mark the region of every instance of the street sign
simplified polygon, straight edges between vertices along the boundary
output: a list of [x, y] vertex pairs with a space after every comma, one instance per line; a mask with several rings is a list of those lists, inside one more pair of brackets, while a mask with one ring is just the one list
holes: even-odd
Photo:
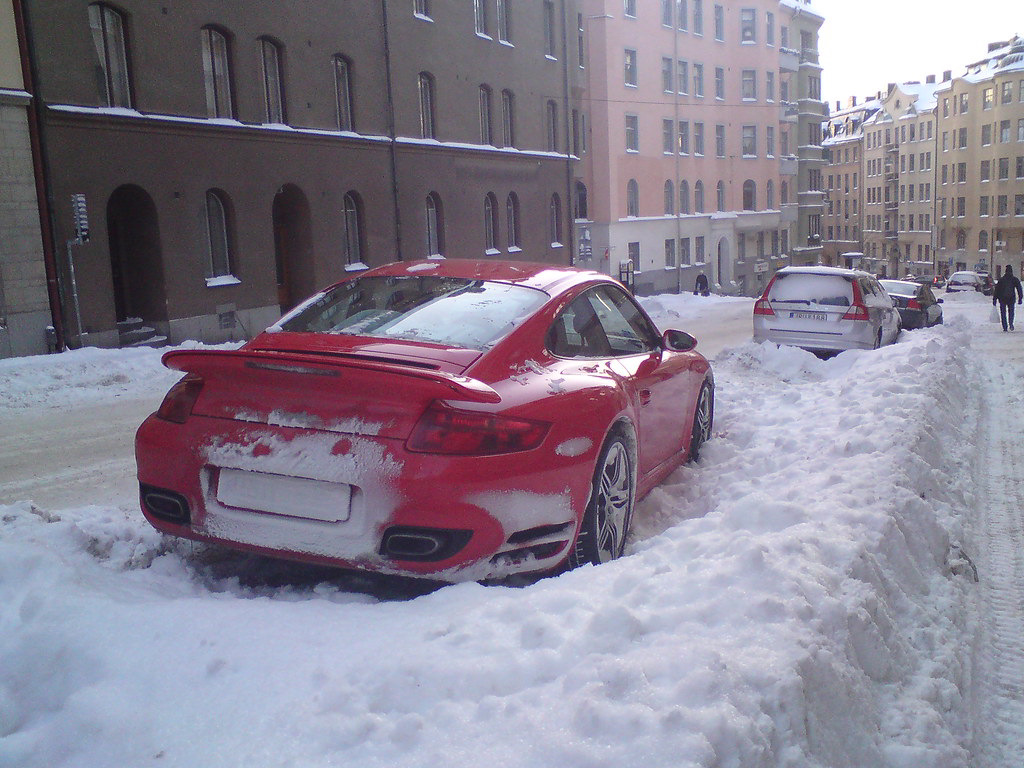
[[84, 194], [74, 194], [71, 196], [72, 202], [73, 216], [76, 233], [76, 238], [78, 243], [85, 243], [89, 241], [89, 227], [86, 197]]

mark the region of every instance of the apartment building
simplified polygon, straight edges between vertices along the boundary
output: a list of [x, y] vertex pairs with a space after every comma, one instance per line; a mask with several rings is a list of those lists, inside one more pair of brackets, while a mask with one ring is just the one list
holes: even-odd
[[864, 123], [864, 175], [865, 191], [863, 236], [866, 269], [896, 278], [907, 276], [936, 273], [933, 227], [936, 207], [936, 92], [941, 86], [934, 76], [928, 76], [925, 83], [915, 82], [890, 84], [877, 112]]
[[[580, 0], [578, 40], [585, 81], [583, 107], [589, 126], [578, 182], [587, 209], [576, 211], [581, 263], [615, 274], [632, 275], [639, 293], [692, 289], [696, 276], [704, 271], [717, 291], [752, 295], [758, 293], [776, 267], [790, 262], [792, 236], [799, 219], [799, 199], [801, 106], [813, 113], [813, 105], [800, 99], [821, 93], [809, 72], [816, 71], [816, 34], [804, 36], [804, 25], [816, 30], [821, 21], [804, 2], [757, 0], [738, 4], [691, 0], [663, 0], [657, 3], [632, 0]], [[805, 135], [820, 157], [820, 121], [817, 138], [805, 125]], [[807, 45], [803, 52], [788, 48], [791, 36]]]
[[965, 74], [944, 84], [937, 94], [939, 143], [936, 162], [939, 169], [938, 196], [938, 240], [939, 258], [947, 271], [966, 269], [991, 272], [998, 276], [1007, 264], [1024, 269], [1024, 39], [1016, 36], [1010, 40], [991, 44], [985, 57], [969, 65]]
[[823, 144], [825, 156], [825, 203], [822, 262], [829, 265], [851, 268], [864, 268], [863, 216], [865, 199], [864, 124], [880, 108], [881, 100], [876, 98], [860, 100], [853, 96], [845, 108], [838, 103], [826, 122]]
[[[570, 148], [577, 46], [567, 45], [565, 21], [576, 17], [571, 0], [533, 2], [412, 0], [404, 3], [330, 3], [318, 0], [266, 4], [232, 0], [179, 3], [18, 0], [25, 8], [28, 51], [35, 69], [46, 177], [64, 317], [70, 343], [108, 346], [130, 343], [149, 328], [175, 342], [188, 338], [217, 341], [255, 334], [304, 297], [352, 271], [399, 259], [431, 257], [510, 258], [571, 264], [573, 175]], [[88, 216], [89, 238], [78, 238], [75, 214]]]
[[48, 340], [56, 337], [46, 333], [51, 321], [46, 263], [44, 255], [35, 167], [37, 157], [33, 151], [33, 132], [31, 125], [33, 103], [31, 89], [21, 65], [16, 6], [9, 0], [0, 0], [0, 157], [2, 161], [2, 188], [0, 192], [0, 358], [42, 353], [47, 350]]

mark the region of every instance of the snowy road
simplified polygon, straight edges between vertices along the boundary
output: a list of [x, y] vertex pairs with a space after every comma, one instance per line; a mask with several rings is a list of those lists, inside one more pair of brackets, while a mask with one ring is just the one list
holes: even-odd
[[104, 768], [111, 766], [318, 768], [415, 768], [435, 764], [464, 768], [497, 761], [507, 768], [670, 768], [1019, 768], [1024, 754], [1024, 593], [1024, 491], [1019, 474], [1024, 464], [1024, 332], [1004, 334], [987, 322], [988, 301], [973, 294], [946, 300], [947, 327], [907, 333], [896, 346], [821, 361], [803, 352], [750, 343], [750, 301], [657, 296], [644, 302], [661, 326], [692, 331], [714, 363], [718, 388], [716, 428], [700, 462], [679, 469], [638, 506], [635, 534], [624, 559], [515, 589], [462, 584], [409, 600], [380, 600], [320, 571], [275, 571], [268, 562], [164, 539], [139, 519], [131, 460], [133, 429], [177, 376], [159, 368], [154, 351], [90, 351], [34, 360], [0, 361], [0, 765], [12, 768]]

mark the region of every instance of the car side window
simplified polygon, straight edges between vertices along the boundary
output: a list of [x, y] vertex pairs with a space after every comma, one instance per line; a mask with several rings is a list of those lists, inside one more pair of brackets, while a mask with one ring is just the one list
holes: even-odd
[[651, 351], [658, 345], [660, 337], [629, 297], [615, 288], [601, 287], [586, 292], [573, 301], [558, 315], [548, 332], [545, 341], [547, 349], [557, 357], [578, 358], [589, 358], [628, 355]]

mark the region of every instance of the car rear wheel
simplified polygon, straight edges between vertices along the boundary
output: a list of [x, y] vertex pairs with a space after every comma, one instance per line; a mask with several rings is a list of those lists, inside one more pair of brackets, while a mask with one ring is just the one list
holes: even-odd
[[710, 438], [713, 424], [714, 402], [714, 394], [711, 385], [705, 382], [702, 386], [697, 399], [694, 416], [689, 455], [690, 462], [698, 459], [700, 450], [704, 443]]
[[635, 500], [635, 464], [629, 443], [621, 432], [614, 432], [608, 439], [601, 452], [592, 483], [591, 497], [584, 515], [581, 527], [569, 559], [569, 565], [574, 568], [587, 563], [598, 564], [618, 558], [623, 551]]

